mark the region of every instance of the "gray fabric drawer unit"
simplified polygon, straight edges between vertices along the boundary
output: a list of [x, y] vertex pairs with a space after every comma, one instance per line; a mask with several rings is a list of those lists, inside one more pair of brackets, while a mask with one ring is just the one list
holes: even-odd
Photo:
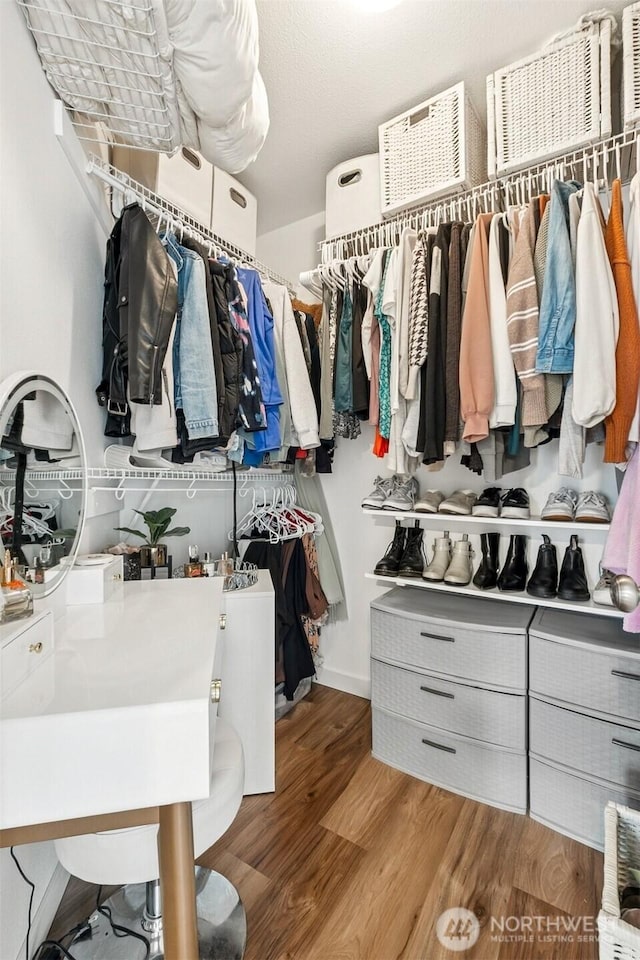
[[620, 788], [613, 788], [558, 769], [532, 758], [529, 767], [530, 813], [532, 817], [548, 826], [601, 851], [604, 845], [604, 809], [609, 800], [640, 810], [640, 795]]
[[524, 693], [526, 689], [526, 633], [534, 608], [522, 605], [515, 612], [510, 605], [464, 597], [456, 598], [455, 604], [451, 597], [434, 594], [425, 597], [423, 590], [395, 589], [371, 604], [371, 653], [374, 658], [425, 669], [431, 673], [459, 679], [476, 681], [494, 688]]
[[372, 712], [373, 756], [394, 767], [433, 784], [474, 799], [520, 813], [526, 812], [526, 754], [507, 751], [484, 743], [466, 738], [374, 708]]
[[640, 650], [636, 640], [622, 630], [621, 624], [608, 618], [540, 609], [530, 626], [529, 649], [529, 689], [531, 694], [553, 699], [620, 721], [640, 722]]
[[445, 680], [373, 659], [371, 663], [372, 679], [372, 701], [378, 707], [451, 732], [525, 752], [526, 748], [526, 696], [512, 695]]
[[640, 796], [640, 729], [613, 723], [552, 705], [531, 697], [529, 701], [530, 717], [530, 755], [563, 765], [583, 774], [606, 781], [620, 788], [635, 790]]

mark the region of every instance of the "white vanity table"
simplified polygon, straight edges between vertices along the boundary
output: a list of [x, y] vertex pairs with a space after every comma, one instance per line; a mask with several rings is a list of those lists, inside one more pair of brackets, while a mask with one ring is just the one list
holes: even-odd
[[[161, 879], [164, 890], [165, 949], [167, 960], [189, 960], [197, 957], [190, 801], [208, 795], [210, 778], [210, 713], [218, 708], [212, 697], [212, 680], [217, 678], [223, 646], [218, 642], [222, 596], [222, 579], [135, 582], [124, 586], [121, 597], [102, 604], [69, 607], [56, 622], [50, 651], [42, 638], [29, 639], [29, 619], [3, 629], [3, 636], [14, 638], [3, 647], [0, 669], [8, 696], [3, 697], [0, 718], [0, 842], [2, 846], [158, 821]], [[38, 631], [49, 631], [48, 618], [36, 618], [32, 626]], [[22, 670], [17, 685], [11, 677], [14, 670]], [[44, 643], [40, 652], [28, 648], [33, 643]], [[24, 656], [31, 669], [24, 671]]]

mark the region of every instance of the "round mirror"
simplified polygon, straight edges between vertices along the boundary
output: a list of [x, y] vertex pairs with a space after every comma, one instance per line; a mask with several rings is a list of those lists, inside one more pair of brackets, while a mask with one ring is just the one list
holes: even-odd
[[32, 372], [21, 372], [12, 375], [0, 384], [0, 535], [2, 551], [1, 564], [9, 550], [18, 578], [25, 582], [35, 599], [46, 597], [58, 587], [75, 561], [84, 526], [87, 491], [87, 475], [84, 443], [75, 409], [65, 392], [51, 378]]

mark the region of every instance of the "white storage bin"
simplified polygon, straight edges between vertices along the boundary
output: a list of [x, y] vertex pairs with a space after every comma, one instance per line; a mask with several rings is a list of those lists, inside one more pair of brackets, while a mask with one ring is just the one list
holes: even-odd
[[123, 579], [123, 556], [114, 555], [108, 560], [101, 564], [82, 566], [77, 564], [69, 571], [65, 580], [66, 594], [66, 602], [70, 605], [104, 603], [114, 596], [116, 592], [121, 590]]
[[[114, 166], [188, 214], [207, 228], [210, 224], [213, 186], [213, 165], [192, 150], [182, 147], [173, 157], [165, 154], [117, 146], [112, 149], [112, 162]], [[118, 193], [114, 198], [118, 203], [122, 204], [122, 195]], [[119, 215], [120, 210], [114, 210], [114, 214]]]
[[602, 895], [602, 908], [598, 916], [599, 948], [600, 960], [636, 960], [640, 955], [640, 930], [622, 920], [620, 913], [620, 894], [626, 885], [638, 885], [630, 870], [640, 870], [640, 813], [626, 806], [608, 802], [604, 814], [605, 835], [604, 854], [604, 881]]
[[210, 222], [212, 231], [218, 236], [253, 256], [256, 249], [257, 223], [257, 200], [241, 183], [224, 171], [215, 167], [213, 173], [213, 184]]
[[379, 126], [381, 197], [381, 211], [384, 216], [420, 203], [428, 198], [460, 190], [465, 190], [486, 180], [486, 139], [484, 130], [465, 92], [464, 82], [461, 82]]
[[623, 14], [623, 112], [625, 128], [633, 128], [640, 125], [640, 2], [636, 2], [625, 8]]
[[611, 135], [611, 24], [607, 18], [598, 23], [590, 22], [533, 54], [496, 71], [487, 77], [488, 168], [490, 176], [498, 176]]
[[380, 159], [378, 153], [360, 156], [340, 163], [327, 174], [326, 181], [325, 226], [327, 238], [345, 234], [376, 223], [380, 221]]

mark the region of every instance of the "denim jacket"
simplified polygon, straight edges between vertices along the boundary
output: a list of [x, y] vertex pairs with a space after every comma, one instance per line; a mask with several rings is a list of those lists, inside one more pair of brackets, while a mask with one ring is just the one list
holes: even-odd
[[210, 328], [210, 320], [206, 292], [205, 263], [198, 254], [178, 244], [174, 236], [167, 234], [163, 239], [169, 255], [176, 264], [178, 271], [178, 312], [173, 354], [174, 368], [174, 392], [176, 409], [183, 409], [186, 426], [190, 439], [217, 436], [219, 431], [217, 388]]
[[284, 401], [278, 381], [276, 370], [276, 354], [274, 336], [274, 320], [267, 303], [258, 273], [254, 270], [246, 268], [236, 268], [236, 275], [246, 294], [248, 303], [247, 315], [256, 359], [266, 414], [267, 429], [257, 432], [247, 433], [240, 431], [246, 444], [243, 462], [251, 466], [261, 464], [264, 452], [280, 450], [280, 406]]
[[539, 313], [538, 349], [536, 359], [536, 371], [540, 373], [572, 373], [574, 361], [574, 332], [576, 317], [576, 301], [575, 278], [569, 228], [568, 206], [569, 196], [579, 190], [581, 185], [574, 181], [566, 183], [556, 180], [553, 184], [551, 193], [546, 261]]

